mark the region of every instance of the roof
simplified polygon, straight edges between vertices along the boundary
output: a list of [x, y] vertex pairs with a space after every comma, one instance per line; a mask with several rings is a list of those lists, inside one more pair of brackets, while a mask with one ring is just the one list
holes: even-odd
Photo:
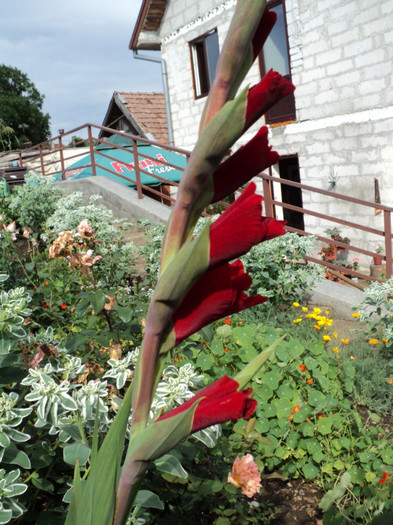
[[119, 92], [115, 91], [103, 122], [103, 126], [111, 127], [114, 116], [121, 112], [135, 130], [137, 135], [151, 139], [164, 144], [168, 144], [168, 134], [164, 93]]
[[156, 32], [159, 28], [167, 6], [167, 0], [143, 0], [129, 46], [130, 49], [144, 48], [147, 49], [159, 49], [160, 47], [158, 42], [143, 45], [139, 46], [138, 43], [141, 32]]

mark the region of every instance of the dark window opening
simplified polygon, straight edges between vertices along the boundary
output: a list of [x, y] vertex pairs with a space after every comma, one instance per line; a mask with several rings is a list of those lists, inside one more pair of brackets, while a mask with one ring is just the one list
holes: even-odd
[[[289, 49], [285, 8], [285, 0], [272, 0], [266, 4], [270, 11], [274, 11], [277, 15], [277, 20], [269, 36], [264, 45], [260, 58], [261, 75], [265, 75], [268, 70], [273, 69], [278, 72], [285, 78], [291, 80]], [[272, 107], [266, 114], [266, 123], [271, 124], [296, 120], [295, 103], [294, 92], [285, 97]]]
[[[287, 180], [300, 183], [300, 174], [298, 158], [297, 156], [288, 156], [280, 159], [278, 164], [280, 177]], [[299, 207], [303, 207], [301, 188], [298, 188], [284, 184], [281, 184], [282, 203], [288, 204]], [[285, 208], [283, 208], [283, 214], [284, 218], [287, 222], [287, 225], [296, 229], [304, 231], [304, 214], [301, 212]]]
[[199, 98], [207, 95], [209, 91], [215, 75], [219, 54], [219, 50], [217, 30], [215, 29], [191, 42], [190, 43], [191, 57], [193, 74], [195, 98]]

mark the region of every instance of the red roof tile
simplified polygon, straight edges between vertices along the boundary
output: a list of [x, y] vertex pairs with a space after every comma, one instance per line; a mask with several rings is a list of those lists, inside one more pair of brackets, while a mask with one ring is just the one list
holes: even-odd
[[146, 93], [124, 92], [115, 92], [123, 97], [126, 102], [126, 107], [136, 122], [144, 133], [151, 133], [156, 141], [161, 143], [168, 144], [168, 135], [164, 94], [162, 93]]

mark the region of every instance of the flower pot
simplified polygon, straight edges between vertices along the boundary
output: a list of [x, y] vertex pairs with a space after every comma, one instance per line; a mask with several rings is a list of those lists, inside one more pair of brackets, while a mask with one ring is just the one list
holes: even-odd
[[382, 259], [377, 257], [374, 257], [374, 264], [377, 265], [381, 265], [382, 263]]

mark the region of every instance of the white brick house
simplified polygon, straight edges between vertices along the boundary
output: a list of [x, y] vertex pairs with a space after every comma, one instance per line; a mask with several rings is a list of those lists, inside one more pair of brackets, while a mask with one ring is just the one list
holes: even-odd
[[[283, 24], [286, 28], [289, 60], [287, 64], [292, 81], [296, 86], [293, 117], [278, 117], [270, 124], [270, 142], [283, 158], [282, 164], [275, 167], [275, 172], [284, 177], [300, 176], [301, 182], [327, 190], [335, 180], [334, 191], [367, 200], [374, 201], [375, 178], [378, 182], [382, 204], [393, 205], [393, 0], [380, 0], [371, 3], [365, 0], [272, 0], [267, 5], [281, 11]], [[205, 79], [194, 72], [198, 69], [198, 53], [206, 43], [206, 36], [211, 35], [222, 46], [237, 0], [144, 0], [129, 48], [142, 52], [146, 49], [160, 49], [167, 68], [169, 104], [173, 123], [173, 135], [176, 146], [191, 149], [196, 141], [200, 115], [206, 99], [203, 95]], [[343, 218], [374, 227], [381, 227], [383, 218], [371, 209], [360, 217], [353, 204], [344, 205], [330, 204], [325, 197], [305, 193], [300, 197], [304, 208], [339, 214]], [[307, 231], [320, 231], [329, 225], [305, 215]], [[246, 79], [248, 83], [256, 83], [261, 77], [260, 65], [257, 60]], [[268, 65], [285, 74], [275, 62], [283, 58], [274, 54], [264, 58]], [[262, 118], [240, 142], [244, 144], [264, 122]], [[359, 233], [342, 231], [359, 245]], [[368, 249], [375, 249], [374, 243], [369, 236]]]

